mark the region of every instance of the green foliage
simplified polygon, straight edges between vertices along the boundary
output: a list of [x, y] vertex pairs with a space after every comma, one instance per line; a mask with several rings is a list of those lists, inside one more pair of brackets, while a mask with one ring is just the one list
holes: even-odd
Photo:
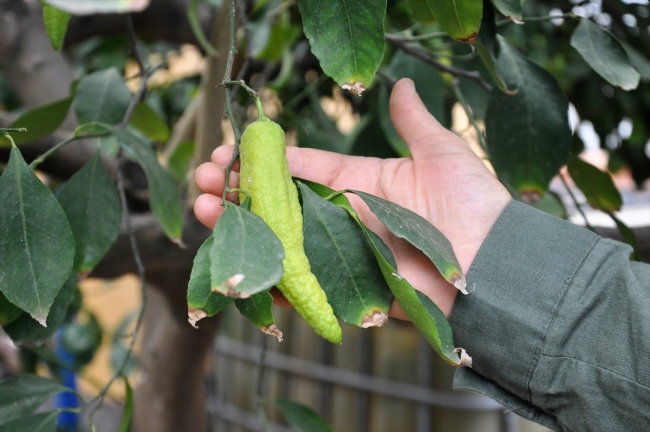
[[275, 404], [291, 427], [297, 432], [332, 432], [332, 430], [328, 424], [317, 414], [310, 408], [304, 405], [285, 399], [275, 399]]
[[211, 285], [213, 291], [232, 296], [245, 298], [258, 292], [267, 290], [280, 281], [282, 274], [282, 261], [285, 255], [281, 242], [269, 227], [264, 223], [260, 217], [238, 206], [228, 204], [224, 212], [215, 226], [213, 233], [214, 242], [210, 249], [211, 273]]
[[[43, 413], [36, 416], [31, 415], [33, 411], [57, 393], [69, 391], [66, 387], [54, 381], [29, 374], [18, 374], [0, 382], [0, 430], [6, 431], [29, 430], [52, 430], [39, 425], [44, 424], [50, 424], [46, 419], [51, 413]], [[56, 420], [56, 412], [53, 419]]]
[[[65, 119], [72, 101], [71, 97], [63, 100], [30, 110], [23, 114], [8, 127], [13, 128], [25, 128], [26, 131], [13, 136], [14, 142], [18, 145], [32, 142], [50, 134], [60, 127]], [[0, 147], [9, 146], [11, 142], [5, 137], [0, 135]]]
[[27, 165], [16, 147], [13, 147], [7, 167], [0, 179], [0, 257], [0, 290], [9, 301], [27, 312], [44, 326], [50, 308], [63, 284], [70, 274], [75, 252], [73, 236], [65, 214], [53, 194], [36, 176]]
[[617, 190], [609, 173], [604, 172], [576, 156], [571, 155], [569, 158], [567, 166], [569, 173], [576, 184], [584, 194], [588, 202], [593, 208], [607, 212], [611, 212], [618, 211], [622, 204], [622, 198], [618, 190]]
[[70, 14], [49, 5], [44, 2], [44, 0], [40, 0], [43, 5], [43, 16], [46, 29], [51, 42], [54, 49], [58, 51], [62, 51], [65, 36], [67, 31], [68, 24], [71, 18]]
[[340, 85], [353, 85], [359, 82], [362, 86], [357, 93], [369, 86], [382, 60], [384, 48], [383, 24], [386, 7], [386, 0], [360, 0], [356, 1], [344, 0], [299, 0], [298, 2], [303, 19], [304, 34], [309, 38], [313, 53], [318, 58], [325, 73], [330, 76]]
[[477, 35], [480, 26], [482, 14], [482, 0], [411, 0], [409, 4], [418, 4], [418, 11], [426, 7], [445, 32], [447, 32], [454, 39], [466, 42], [473, 42]]
[[110, 68], [87, 75], [81, 79], [77, 85], [73, 105], [75, 113], [80, 124], [95, 122], [101, 122], [113, 125], [121, 122], [130, 103], [132, 96], [123, 79], [115, 68]]

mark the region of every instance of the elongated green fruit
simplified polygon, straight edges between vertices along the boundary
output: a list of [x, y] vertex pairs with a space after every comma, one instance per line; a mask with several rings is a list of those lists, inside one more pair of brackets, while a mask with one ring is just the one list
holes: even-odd
[[285, 253], [283, 264], [284, 273], [278, 287], [289, 301], [315, 331], [330, 342], [341, 343], [341, 329], [325, 294], [313, 273], [304, 251], [303, 220], [296, 187], [291, 178], [286, 158], [286, 145], [284, 133], [281, 127], [267, 118], [260, 116], [259, 120], [247, 127], [242, 136], [240, 151], [240, 188], [243, 193], [240, 198], [251, 196], [251, 211], [261, 217], [281, 240]]

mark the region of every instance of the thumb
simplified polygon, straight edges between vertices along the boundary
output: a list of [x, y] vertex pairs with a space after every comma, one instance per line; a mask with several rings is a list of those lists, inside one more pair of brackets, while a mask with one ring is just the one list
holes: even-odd
[[417, 93], [413, 81], [407, 78], [398, 81], [393, 88], [390, 100], [390, 113], [393, 124], [415, 158], [424, 158], [438, 154], [442, 150], [438, 148], [440, 144], [446, 144], [447, 150], [450, 143], [454, 143], [460, 147], [468, 147], [459, 137], [441, 125], [429, 112]]

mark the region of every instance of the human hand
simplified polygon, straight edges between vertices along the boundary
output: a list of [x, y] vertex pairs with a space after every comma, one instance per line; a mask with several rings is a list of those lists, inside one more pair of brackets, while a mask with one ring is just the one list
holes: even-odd
[[[324, 184], [335, 190], [356, 189], [384, 198], [411, 210], [428, 220], [448, 238], [464, 273], [468, 270], [479, 248], [494, 223], [511, 198], [509, 193], [461, 138], [446, 129], [429, 113], [417, 94], [411, 80], [402, 79], [394, 87], [390, 102], [391, 118], [397, 130], [411, 151], [410, 158], [384, 159], [343, 155], [314, 149], [287, 147], [287, 156], [291, 175]], [[350, 196], [350, 201], [364, 223], [381, 237], [393, 252], [399, 273], [417, 289], [432, 299], [447, 317], [451, 312], [457, 290], [443, 278], [425, 255], [405, 241], [394, 236], [383, 226], [358, 197]], [[225, 177], [224, 170], [232, 156], [233, 146], [221, 146], [213, 152], [212, 161], [199, 166], [195, 174], [195, 182], [204, 194], [196, 200], [194, 207], [196, 218], [208, 227], [213, 227], [223, 211], [221, 204]], [[403, 312], [395, 303], [389, 312], [393, 317], [406, 318]], [[233, 172], [230, 178], [230, 188], [236, 188], [239, 182], [238, 174]], [[227, 199], [236, 198], [234, 194]]]

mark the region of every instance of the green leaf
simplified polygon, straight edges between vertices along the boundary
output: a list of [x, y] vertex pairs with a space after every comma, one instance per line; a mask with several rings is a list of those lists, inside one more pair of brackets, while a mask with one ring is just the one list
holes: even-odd
[[530, 204], [539, 210], [543, 211], [554, 216], [558, 217], [562, 219], [567, 219], [567, 213], [565, 208], [561, 200], [557, 194], [553, 192], [549, 191], [538, 201], [535, 203]]
[[187, 296], [189, 321], [196, 329], [196, 322], [205, 317], [211, 317], [220, 311], [233, 301], [233, 297], [227, 297], [222, 294], [211, 291], [210, 260], [209, 253], [215, 239], [210, 235], [204, 242], [199, 249], [195, 257], [189, 281]]
[[43, 4], [43, 14], [46, 31], [54, 49], [58, 51], [62, 50], [64, 41], [71, 15], [66, 12], [51, 6], [47, 4]]
[[393, 297], [383, 278], [372, 249], [366, 240], [365, 234], [345, 210], [320, 197], [305, 184], [299, 183], [299, 188], [301, 192], [304, 221], [305, 242], [304, 247], [314, 273], [327, 296], [329, 302], [337, 316], [348, 323], [362, 327], [381, 326], [386, 322], [388, 312]]
[[78, 369], [88, 364], [93, 358], [102, 343], [102, 329], [96, 316], [91, 313], [83, 314], [87, 318], [82, 322], [78, 317], [65, 325], [62, 329], [60, 340], [62, 345], [68, 353], [70, 353], [74, 359], [74, 364], [69, 366]]
[[250, 40], [250, 51], [252, 56], [259, 59], [275, 62], [281, 59], [284, 52], [292, 46], [297, 38], [301, 33], [299, 28], [291, 23], [291, 18], [290, 13], [287, 9], [279, 13], [280, 1], [268, 1], [256, 19], [249, 20]]
[[212, 290], [232, 297], [246, 298], [258, 292], [266, 290], [280, 281], [283, 273], [282, 261], [285, 255], [281, 242], [273, 232], [259, 216], [232, 204], [228, 204], [213, 231], [214, 243], [210, 249], [211, 273], [211, 282]]
[[360, 156], [366, 156], [382, 158], [388, 158], [399, 157], [394, 148], [388, 140], [382, 129], [379, 114], [378, 112], [370, 112], [363, 116], [347, 139], [350, 147], [350, 154]]
[[568, 121], [568, 101], [556, 80], [550, 73], [529, 60], [508, 43], [504, 38], [498, 35], [499, 53], [497, 68], [500, 76], [504, 77], [508, 88], [516, 90], [515, 94], [509, 94], [493, 91], [490, 96], [485, 122], [489, 157], [500, 179], [524, 200], [530, 202], [535, 202], [544, 194], [551, 179], [565, 163], [571, 147], [572, 139]]
[[6, 325], [14, 321], [21, 315], [23, 311], [19, 308], [8, 301], [4, 295], [0, 291], [0, 326]]
[[[371, 82], [383, 58], [385, 42], [384, 37], [384, 19], [386, 8], [386, 0], [299, 0], [298, 3], [303, 20], [304, 32], [310, 42], [313, 54], [319, 59], [323, 71], [341, 86], [351, 85], [359, 95]], [[354, 85], [360, 86], [356, 91]]]
[[480, 27], [483, 10], [482, 0], [424, 0], [431, 13], [442, 28], [446, 32], [454, 39], [459, 41], [473, 43], [475, 40]]
[[609, 215], [614, 221], [622, 237], [623, 241], [631, 246], [634, 250], [630, 257], [631, 261], [632, 260], [643, 262], [644, 261], [643, 257], [639, 252], [637, 248], [637, 239], [636, 235], [633, 230], [628, 227], [627, 225], [617, 218], [614, 214], [610, 212]]
[[630, 45], [626, 43], [621, 42], [631, 62], [634, 66], [636, 70], [640, 73], [641, 79], [645, 82], [650, 81], [650, 60], [644, 56]]
[[44, 327], [38, 322], [26, 314], [23, 314], [11, 323], [4, 327], [4, 330], [15, 343], [33, 344], [42, 342], [54, 334], [63, 322], [68, 314], [68, 310], [73, 302], [77, 288], [77, 278], [75, 272], [70, 272], [70, 276], [58, 293], [52, 305], [46, 321], [47, 327]]
[[161, 225], [165, 233], [172, 241], [179, 243], [181, 238], [183, 217], [178, 189], [172, 175], [160, 165], [156, 155], [149, 143], [133, 133], [125, 129], [111, 125], [98, 123], [98, 125], [112, 133], [116, 138], [126, 153], [138, 162], [144, 170], [147, 178], [149, 191], [149, 203], [152, 211]]
[[567, 167], [570, 175], [576, 185], [584, 194], [591, 207], [607, 212], [619, 211], [622, 204], [622, 199], [618, 190], [617, 190], [609, 173], [604, 172], [576, 156], [571, 155], [568, 160]]
[[484, 3], [484, 9], [481, 24], [481, 30], [478, 36], [478, 39], [474, 45], [478, 54], [481, 59], [486, 70], [488, 71], [494, 82], [501, 91], [511, 94], [499, 73], [496, 67], [497, 58], [499, 57], [499, 47], [497, 39], [497, 32], [495, 12], [492, 3], [486, 0]]
[[168, 161], [167, 168], [177, 181], [182, 182], [186, 181], [188, 177], [188, 173], [195, 148], [195, 144], [194, 141], [183, 141], [175, 148]]
[[60, 411], [51, 411], [27, 416], [16, 419], [12, 421], [0, 424], [0, 432], [15, 432], [19, 431], [40, 432], [55, 432], [57, 419]]
[[73, 105], [79, 123], [101, 122], [113, 125], [121, 123], [132, 98], [132, 94], [126, 86], [123, 79], [115, 68], [110, 68], [87, 75], [81, 79], [77, 85]]
[[319, 149], [345, 154], [349, 153], [350, 147], [345, 137], [338, 128], [335, 122], [327, 115], [323, 109], [319, 98], [317, 94], [312, 92], [309, 97], [309, 106], [303, 109], [300, 114], [301, 118], [298, 122], [298, 142], [299, 146]]
[[[427, 297], [412, 287], [410, 283], [399, 274], [394, 265], [388, 261], [394, 261], [390, 252], [381, 251], [373, 237], [369, 235], [369, 239], [383, 275], [397, 301], [412, 322], [439, 355], [448, 363], [455, 366], [471, 365], [471, 359], [462, 350], [454, 348], [452, 330], [442, 311]], [[462, 352], [461, 358], [457, 354], [457, 350]], [[364, 229], [366, 227], [359, 223]]]
[[522, 0], [492, 0], [495, 7], [505, 16], [512, 21], [518, 24], [523, 24], [522, 13]]
[[[442, 123], [446, 123], [446, 116], [443, 93], [444, 84], [440, 75], [434, 67], [415, 57], [400, 50], [396, 52], [391, 61], [387, 71], [390, 76], [396, 79], [408, 77], [413, 81], [420, 97], [431, 114]], [[410, 155], [410, 151], [395, 128], [390, 117], [389, 103], [390, 93], [389, 87], [383, 84], [380, 88], [378, 113], [381, 127], [385, 134], [387, 139], [398, 155], [405, 157]]]
[[131, 432], [131, 424], [133, 412], [133, 392], [128, 380], [128, 379], [125, 375], [123, 379], [126, 391], [126, 395], [124, 403], [124, 409], [122, 417], [120, 423], [118, 431], [121, 432]]
[[130, 124], [141, 131], [146, 136], [153, 141], [163, 142], [168, 140], [170, 135], [170, 130], [168, 126], [152, 108], [145, 102], [141, 102], [137, 104], [132, 116]]
[[205, 35], [201, 26], [198, 11], [198, 0], [190, 0], [187, 11], [187, 16], [193, 33], [197, 41], [203, 50], [210, 56], [217, 56], [218, 52], [213, 46]]
[[626, 90], [633, 90], [639, 85], [640, 73], [635, 69], [622, 45], [609, 31], [585, 18], [583, 18], [571, 37], [571, 44], [597, 73], [611, 84]]
[[[26, 128], [27, 132], [12, 134], [12, 137], [17, 145], [33, 142], [40, 138], [50, 134], [59, 128], [65, 119], [73, 99], [69, 98], [30, 110], [18, 117], [9, 127], [12, 128]], [[0, 135], [0, 147], [10, 146], [10, 141], [5, 137]]]
[[408, 0], [408, 4], [412, 12], [413, 19], [420, 23], [425, 24], [431, 24], [435, 23], [436, 19], [431, 11], [427, 2], [427, 0]]
[[[50, 398], [60, 392], [68, 392], [71, 390], [57, 382], [30, 374], [18, 374], [0, 382], [0, 422], [8, 431], [7, 423], [27, 416], [40, 406]], [[17, 428], [12, 431], [27, 430], [32, 429]]]
[[240, 313], [258, 327], [262, 331], [267, 334], [277, 337], [278, 341], [282, 342], [282, 333], [275, 325], [272, 311], [273, 301], [272, 295], [267, 291], [259, 292], [248, 298], [242, 299], [235, 299], [235, 304]]
[[304, 405], [285, 399], [276, 399], [275, 403], [282, 415], [292, 428], [297, 432], [332, 432], [331, 427], [316, 413], [310, 408]]
[[85, 15], [101, 13], [115, 13], [140, 12], [146, 8], [149, 4], [149, 0], [44, 0], [50, 5], [76, 15]]
[[75, 257], [75, 269], [79, 272], [89, 272], [103, 257], [118, 236], [121, 220], [121, 208], [117, 191], [101, 162], [99, 151], [97, 151], [88, 163], [68, 180], [59, 192], [58, 199], [69, 221], [75, 241], [76, 248]]
[[360, 197], [368, 206], [371, 212], [375, 214], [382, 223], [396, 236], [404, 239], [423, 252], [432, 262], [440, 272], [443, 277], [464, 293], [466, 282], [461, 269], [450, 242], [441, 232], [422, 217], [407, 209], [384, 199], [359, 191], [349, 190]]
[[13, 147], [5, 172], [0, 178], [0, 257], [0, 290], [10, 302], [27, 312], [44, 325], [50, 308], [59, 291], [71, 272], [74, 259], [74, 240], [66, 216], [53, 194], [28, 167], [18, 149]]

